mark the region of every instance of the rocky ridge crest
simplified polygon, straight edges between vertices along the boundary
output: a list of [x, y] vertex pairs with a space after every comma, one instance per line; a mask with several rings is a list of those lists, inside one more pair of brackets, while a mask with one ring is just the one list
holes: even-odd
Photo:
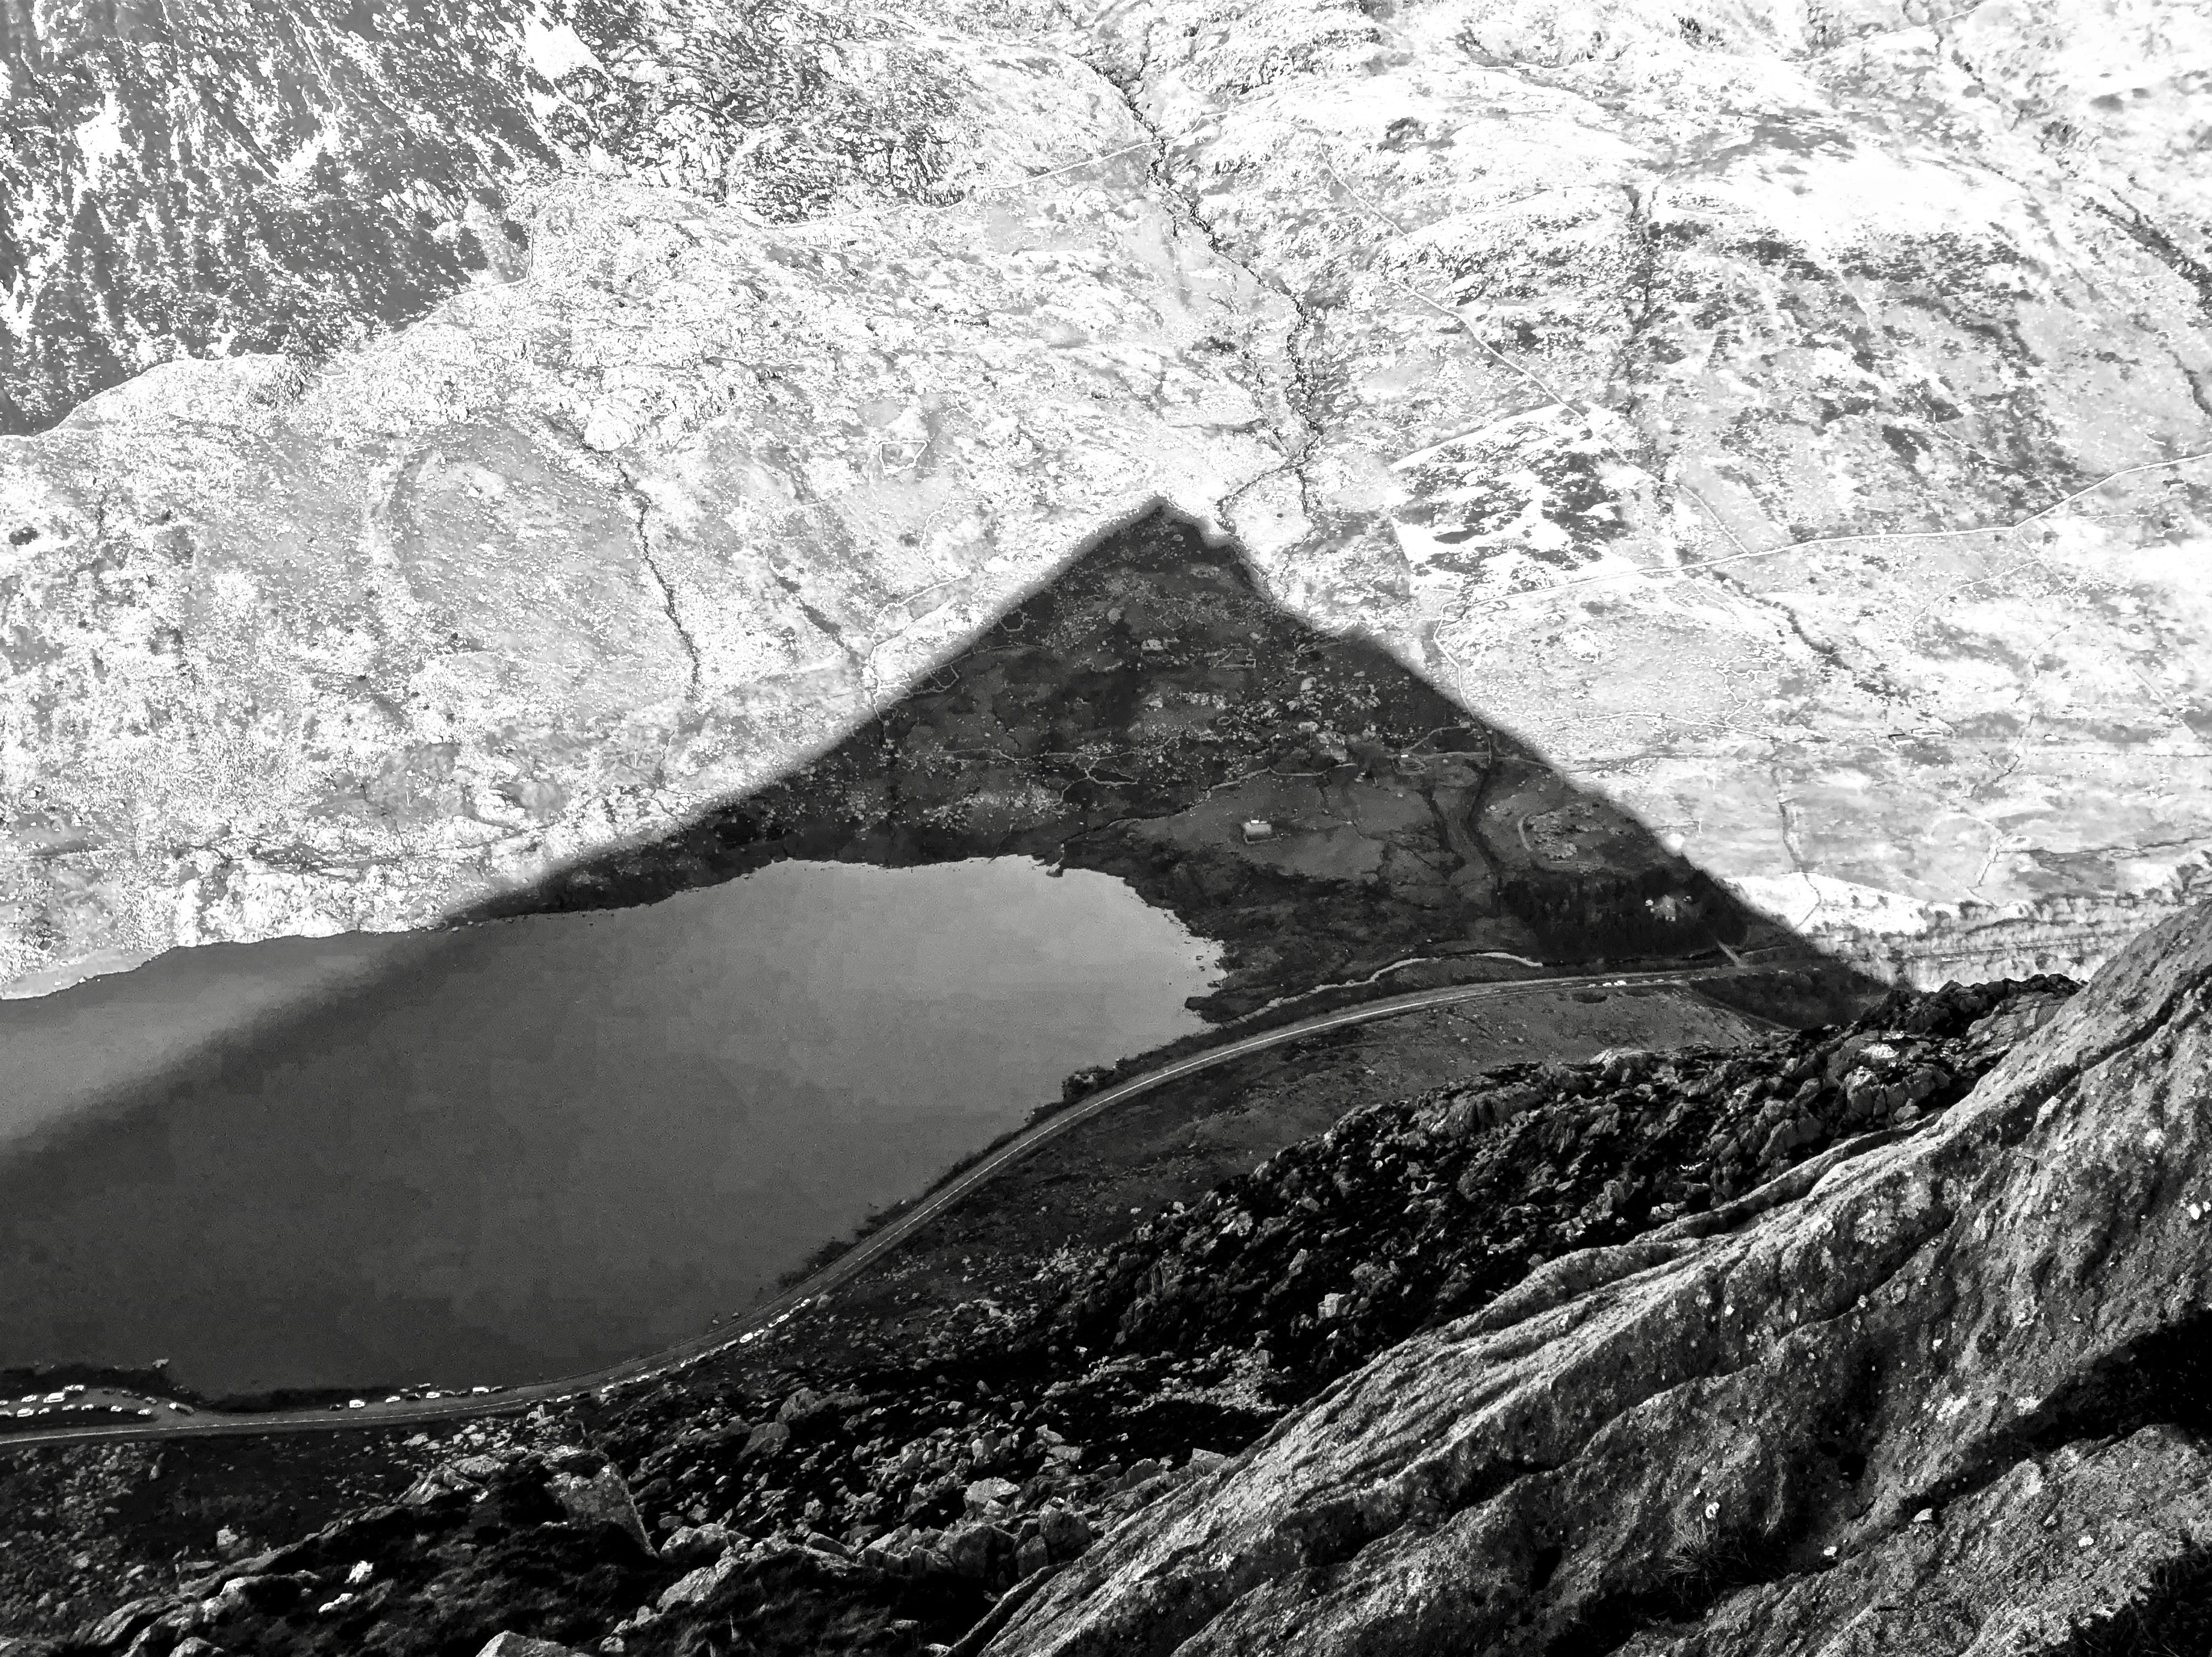
[[1563, 1259], [1472, 1316], [1419, 1333], [1331, 1385], [1250, 1449], [1116, 1533], [1016, 1615], [989, 1649], [1005, 1654], [1431, 1651], [1443, 1642], [1507, 1653], [1632, 1650], [1639, 1653], [2066, 1651], [2085, 1626], [2197, 1612], [2185, 1595], [2205, 1574], [2203, 1361], [2212, 1266], [2205, 1244], [2206, 1079], [2212, 1077], [2212, 910], [2203, 907], [2154, 928], [1928, 1129], [1833, 1165], [1802, 1195], [1729, 1230], [1680, 1229]]

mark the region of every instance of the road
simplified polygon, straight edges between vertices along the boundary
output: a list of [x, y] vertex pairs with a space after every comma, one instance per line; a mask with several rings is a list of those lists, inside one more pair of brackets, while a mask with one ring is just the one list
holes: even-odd
[[[1102, 1090], [1016, 1136], [924, 1197], [914, 1206], [784, 1293], [736, 1320], [672, 1346], [586, 1375], [513, 1387], [495, 1393], [381, 1403], [333, 1412], [325, 1406], [248, 1413], [177, 1413], [158, 1403], [155, 1417], [0, 1433], [0, 1449], [41, 1446], [393, 1427], [520, 1413], [538, 1405], [660, 1379], [696, 1362], [743, 1346], [864, 1272], [1009, 1166], [1054, 1138], [1134, 1097], [1186, 1077], [1257, 1053], [1340, 1028], [1468, 1001], [1613, 986], [1678, 986], [1764, 974], [1793, 962], [1522, 979], [1442, 986], [1370, 1001], [1307, 1018], [1194, 1053]], [[90, 1390], [80, 1400], [86, 1406], [141, 1402], [137, 1395]]]

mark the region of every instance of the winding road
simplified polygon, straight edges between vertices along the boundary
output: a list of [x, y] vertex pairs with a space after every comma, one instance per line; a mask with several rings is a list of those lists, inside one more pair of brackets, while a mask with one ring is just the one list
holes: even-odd
[[[924, 1196], [912, 1207], [780, 1296], [736, 1320], [669, 1347], [590, 1374], [503, 1388], [497, 1393], [369, 1403], [334, 1411], [325, 1405], [242, 1413], [179, 1412], [176, 1405], [155, 1400], [154, 1415], [0, 1432], [0, 1450], [41, 1446], [316, 1431], [447, 1422], [524, 1412], [536, 1406], [659, 1380], [703, 1359], [744, 1346], [872, 1266], [1004, 1169], [1054, 1138], [1131, 1099], [1181, 1078], [1262, 1051], [1341, 1028], [1468, 1001], [1607, 987], [1692, 986], [1702, 982], [1757, 976], [1801, 962], [1530, 978], [1443, 986], [1381, 998], [1312, 1017], [1190, 1054], [1105, 1089], [1023, 1132]], [[143, 1396], [92, 1388], [75, 1401], [78, 1409], [144, 1406]]]

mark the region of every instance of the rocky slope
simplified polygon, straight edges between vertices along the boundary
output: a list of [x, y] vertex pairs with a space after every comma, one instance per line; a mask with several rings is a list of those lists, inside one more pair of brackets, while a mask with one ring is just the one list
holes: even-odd
[[9, 83], [0, 203], [0, 431], [46, 430], [82, 402], [163, 361], [279, 353], [302, 365], [423, 316], [464, 287], [515, 282], [531, 264], [526, 228], [504, 211], [514, 185], [566, 164], [640, 171], [779, 221], [866, 200], [929, 201], [957, 197], [971, 165], [962, 141], [981, 43], [965, 37], [922, 40], [874, 15], [793, 1], [672, 8], [652, 0], [476, 0], [434, 7], [378, 0], [230, 0], [222, 4], [19, 3], [0, 9], [0, 61]]
[[83, 400], [167, 358], [280, 352], [308, 361], [381, 328], [412, 321], [471, 280], [511, 281], [527, 265], [526, 234], [502, 209], [514, 179], [559, 159], [533, 112], [525, 6], [494, 1], [428, 8], [358, 0], [266, 0], [252, 5], [181, 6], [147, 3], [0, 7], [0, 57], [9, 88], [0, 203], [0, 431], [48, 428]]
[[[1979, 1636], [2021, 1652], [2108, 1651], [2199, 1614], [2203, 1401], [2194, 1112], [2203, 1102], [2212, 907], [2152, 932], [2086, 991], [2059, 979], [1894, 996], [1853, 1023], [1735, 1049], [1613, 1053], [1587, 1065], [1515, 1066], [1407, 1099], [1379, 1099], [1049, 1283], [1036, 1310], [1009, 1321], [945, 1319], [887, 1352], [824, 1364], [793, 1344], [750, 1369], [713, 1369], [400, 1453], [413, 1485], [296, 1545], [246, 1541], [107, 1597], [73, 1639], [146, 1657], [366, 1649], [467, 1654], [503, 1630], [605, 1653], [695, 1654], [734, 1635], [789, 1653], [1038, 1651], [1266, 1650], [1307, 1638], [1358, 1651], [1429, 1650], [1468, 1636], [1522, 1650], [1962, 1652]], [[59, 1657], [42, 1636], [7, 1657]]]
[[1266, 1349], [1277, 1369], [1317, 1381], [1341, 1373], [1424, 1326], [1475, 1310], [1550, 1261], [1556, 1279], [1571, 1283], [1589, 1268], [1588, 1255], [1656, 1233], [1694, 1235], [1735, 1223], [1802, 1189], [1834, 1162], [1924, 1123], [1965, 1096], [1996, 1059], [2073, 991], [2071, 980], [2044, 979], [1921, 998], [1899, 994], [1848, 1027], [1732, 1056], [1717, 1050], [1620, 1053], [1599, 1066], [1510, 1066], [1485, 1077], [1485, 1085], [1367, 1108], [1347, 1116], [1320, 1138], [1285, 1150], [1117, 1251], [1054, 1316], [1053, 1338], [1152, 1354], [1250, 1345]]
[[[1932, 16], [1887, 5], [1307, 0], [947, 1], [867, 16], [791, 3], [671, 18], [643, 3], [468, 13], [450, 37], [402, 28], [386, 7], [289, 10], [270, 71], [360, 60], [271, 103], [217, 36], [85, 18], [67, 50], [15, 20], [19, 194], [46, 227], [9, 292], [107, 319], [58, 333], [135, 368], [171, 326], [133, 299], [197, 237], [279, 282], [228, 283], [269, 313], [211, 322], [242, 349], [291, 338], [282, 293], [327, 295], [307, 197], [227, 229], [207, 201], [260, 202], [246, 161], [153, 217], [148, 261], [66, 240], [58, 213], [125, 222], [171, 173], [154, 104], [169, 54], [207, 79], [210, 155], [413, 155], [394, 135], [462, 111], [447, 172], [498, 186], [477, 250], [528, 247], [527, 277], [465, 287], [432, 318], [331, 353], [165, 362], [0, 449], [1, 972], [26, 988], [181, 942], [423, 923], [588, 855], [667, 833], [839, 739], [1112, 526], [1164, 500], [1242, 544], [1273, 598], [1321, 628], [1364, 633], [1771, 914], [1918, 982], [2083, 968], [2199, 888], [2208, 841], [2208, 392], [2205, 168], [2212, 27], [2185, 0], [1984, 0]], [[427, 161], [345, 222], [422, 257], [378, 263], [406, 293], [331, 300], [380, 327], [469, 276], [469, 244], [410, 215]], [[526, 181], [486, 148], [496, 134], [577, 159]], [[40, 373], [50, 402], [112, 378]]]
[[[930, 1394], [934, 1412], [908, 1438], [948, 1425], [951, 1404], [980, 1409], [984, 1400], [912, 1363], [1001, 1349], [1006, 1334], [1059, 1302], [1071, 1276], [1129, 1238], [1145, 1219], [1192, 1203], [1280, 1149], [1322, 1132], [1358, 1102], [1449, 1091], [1534, 1051], [1572, 1064], [1615, 1048], [1759, 1043], [1767, 1033], [1694, 996], [1638, 988], [1608, 992], [1515, 993], [1472, 1016], [1457, 1007], [1357, 1025], [1321, 1041], [1267, 1050], [1173, 1083], [1060, 1136], [992, 1181], [988, 1203], [956, 1206], [836, 1296], [785, 1321], [727, 1363], [696, 1372], [678, 1397], [649, 1404], [653, 1422], [622, 1466], [648, 1486], [639, 1461], [713, 1411], [756, 1422], [775, 1416], [797, 1386], [830, 1395], [869, 1374], [885, 1403], [908, 1389]], [[0, 1630], [68, 1630], [173, 1579], [202, 1574], [224, 1557], [252, 1556], [369, 1505], [396, 1500], [427, 1472], [459, 1459], [557, 1444], [583, 1424], [499, 1418], [419, 1433], [406, 1428], [121, 1445], [64, 1455], [1, 1454]], [[143, 1394], [174, 1394], [169, 1375], [47, 1372], [0, 1376], [2, 1431], [56, 1423], [46, 1398], [76, 1381], [112, 1383]], [[696, 1524], [720, 1514], [679, 1462], [653, 1517]], [[1233, 1447], [1208, 1430], [1191, 1442]], [[858, 1519], [832, 1521], [842, 1537]]]
[[1720, 1226], [1693, 1222], [1565, 1257], [1471, 1316], [1415, 1336], [1332, 1386], [1232, 1463], [1176, 1492], [1042, 1588], [990, 1644], [997, 1653], [1431, 1652], [1446, 1643], [1510, 1652], [2064, 1651], [2090, 1625], [2201, 1619], [2204, 1610], [2204, 1089], [2212, 1065], [2212, 908], [2201, 907], [2154, 929], [1929, 1128], [1839, 1162], [1795, 1199]]

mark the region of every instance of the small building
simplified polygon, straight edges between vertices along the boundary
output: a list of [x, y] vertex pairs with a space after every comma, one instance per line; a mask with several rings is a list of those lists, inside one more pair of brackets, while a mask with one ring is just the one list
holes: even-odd
[[1244, 820], [1242, 827], [1243, 839], [1247, 844], [1273, 840], [1276, 835], [1275, 827], [1270, 820], [1260, 818]]

